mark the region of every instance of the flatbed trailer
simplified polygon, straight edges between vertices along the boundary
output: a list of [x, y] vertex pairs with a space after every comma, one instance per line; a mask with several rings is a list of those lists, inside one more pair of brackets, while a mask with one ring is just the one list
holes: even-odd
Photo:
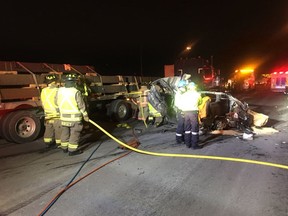
[[[130, 118], [132, 114], [138, 107], [137, 102], [141, 96], [140, 86], [159, 78], [157, 77], [117, 76], [102, 76], [96, 72], [93, 66], [62, 64], [18, 62], [8, 62], [0, 61], [0, 136], [8, 141], [18, 143], [23, 143], [32, 141], [43, 135], [44, 129], [44, 114], [40, 97], [41, 89], [45, 87], [44, 79], [47, 74], [57, 74], [61, 81], [61, 76], [67, 73], [79, 73], [83, 84], [87, 86], [90, 92], [86, 99], [89, 110], [91, 114], [100, 110], [105, 110], [107, 115], [117, 121], [124, 121]], [[60, 80], [59, 86], [63, 85]]]

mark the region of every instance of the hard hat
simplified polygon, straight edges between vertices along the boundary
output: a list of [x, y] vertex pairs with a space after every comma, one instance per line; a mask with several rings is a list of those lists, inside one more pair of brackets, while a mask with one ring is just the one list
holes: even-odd
[[80, 77], [76, 74], [72, 73], [70, 74], [66, 74], [64, 78], [65, 83], [67, 81], [77, 81], [79, 78]]
[[188, 89], [196, 89], [196, 84], [194, 82], [191, 82], [187, 85]]
[[45, 83], [49, 84], [56, 81], [57, 79], [56, 75], [52, 74], [49, 74], [45, 76]]
[[177, 87], [180, 88], [185, 87], [187, 84], [188, 83], [184, 80], [180, 80], [178, 83]]

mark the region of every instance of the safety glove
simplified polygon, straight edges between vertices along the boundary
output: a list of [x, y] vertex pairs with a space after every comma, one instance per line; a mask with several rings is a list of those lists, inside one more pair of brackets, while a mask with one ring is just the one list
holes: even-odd
[[82, 117], [84, 118], [84, 121], [89, 122], [89, 117], [87, 116]]

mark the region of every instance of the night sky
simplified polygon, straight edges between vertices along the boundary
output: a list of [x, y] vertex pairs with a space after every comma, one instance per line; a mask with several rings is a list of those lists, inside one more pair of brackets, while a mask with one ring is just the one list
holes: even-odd
[[288, 0], [248, 0], [223, 1], [219, 0], [209, 1], [191, 1], [186, 0], [170, 1], [139, 1], [135, 0], [103, 1], [60, 1], [54, 2], [50, 1], [8, 1], [1, 3], [1, 39], [0, 60], [57, 63], [65, 63], [87, 65], [93, 65], [101, 75], [107, 75], [119, 74], [136, 75], [148, 75], [163, 76], [164, 64], [173, 64], [176, 58], [182, 55], [186, 46], [192, 44], [192, 50], [184, 55], [191, 57], [201, 57], [209, 59], [213, 56], [213, 63], [215, 67], [220, 69], [223, 74], [228, 74], [240, 67], [253, 64], [260, 73], [268, 73], [277, 65], [288, 62]]

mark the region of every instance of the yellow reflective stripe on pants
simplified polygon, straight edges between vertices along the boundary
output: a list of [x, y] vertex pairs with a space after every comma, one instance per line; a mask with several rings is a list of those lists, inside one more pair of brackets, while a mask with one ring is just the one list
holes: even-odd
[[72, 151], [70, 152], [75, 151], [76, 151], [78, 147], [78, 144], [73, 144], [69, 143], [68, 147], [68, 151]]
[[53, 141], [53, 139], [51, 138], [44, 138], [44, 142], [47, 143], [49, 143]]
[[68, 142], [62, 142], [61, 145], [62, 150], [63, 149], [67, 149], [67, 148], [69, 144]]

